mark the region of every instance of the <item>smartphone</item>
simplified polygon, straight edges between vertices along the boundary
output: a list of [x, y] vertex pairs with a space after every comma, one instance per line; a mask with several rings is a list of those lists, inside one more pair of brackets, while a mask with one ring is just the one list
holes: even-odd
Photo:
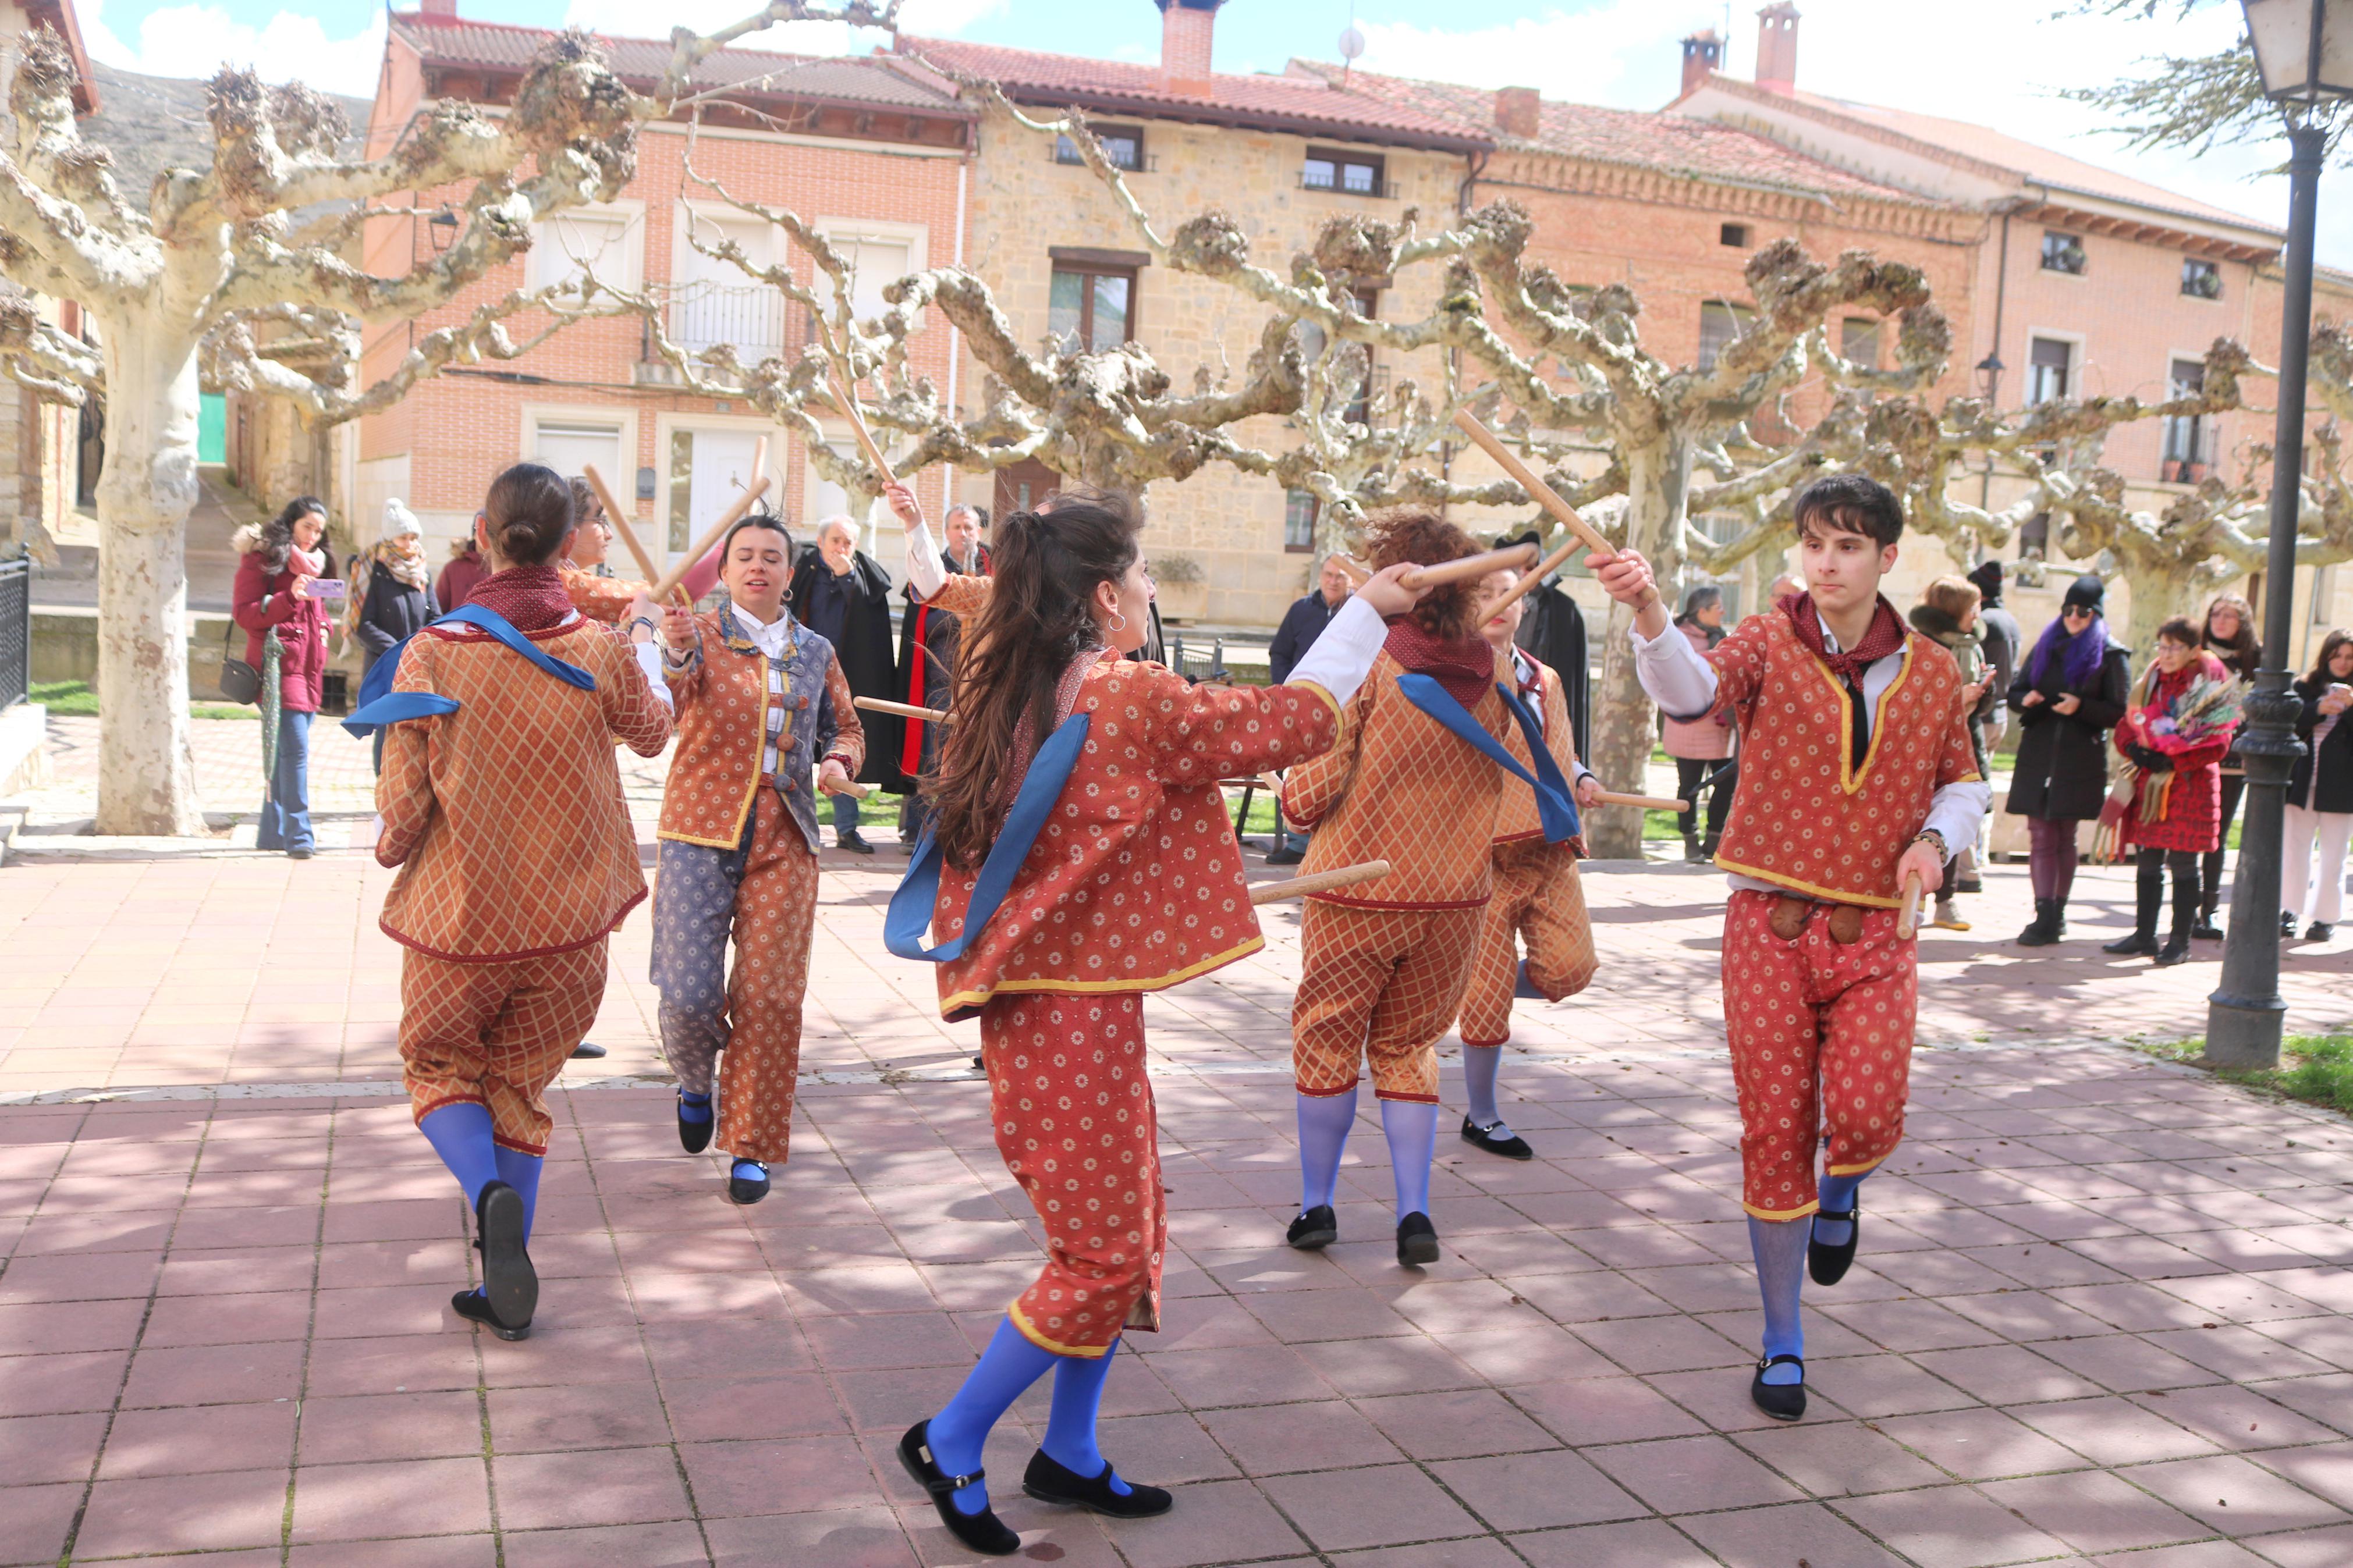
[[309, 581], [306, 589], [306, 595], [312, 600], [326, 604], [341, 604], [348, 597], [348, 584], [343, 579], [314, 578]]

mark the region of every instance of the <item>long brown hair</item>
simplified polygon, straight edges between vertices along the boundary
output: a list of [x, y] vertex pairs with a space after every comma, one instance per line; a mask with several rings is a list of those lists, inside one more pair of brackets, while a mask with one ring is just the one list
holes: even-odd
[[[2261, 653], [2253, 608], [2244, 596], [2226, 592], [2216, 595], [2207, 607], [2201, 624], [2200, 646], [2216, 654], [2236, 675], [2251, 679], [2259, 666]], [[2212, 622], [2215, 610], [2225, 607], [2232, 608], [2238, 616], [2239, 628], [2237, 637], [2226, 640], [2213, 636]]]
[[[1376, 572], [1404, 562], [1429, 567], [1477, 553], [1480, 547], [1468, 533], [1427, 508], [1401, 505], [1367, 514], [1363, 526], [1369, 559]], [[1462, 640], [1475, 636], [1479, 619], [1480, 583], [1473, 580], [1443, 584], [1428, 592], [1409, 615], [1430, 635], [1445, 640]]]
[[2335, 681], [2337, 678], [2329, 668], [2330, 662], [2339, 649], [2353, 639], [2353, 631], [2339, 628], [2329, 631], [2323, 639], [2311, 673], [2306, 679], [2311, 682], [2324, 686]]
[[1014, 763], [1015, 736], [1025, 715], [1034, 742], [1041, 742], [1054, 725], [1056, 689], [1072, 660], [1096, 645], [1098, 633], [1092, 607], [1099, 584], [1122, 580], [1139, 557], [1140, 518], [1129, 499], [1113, 493], [1066, 489], [1052, 499], [1050, 511], [1015, 511], [997, 530], [990, 598], [964, 634], [950, 724], [929, 792], [936, 805], [936, 837], [947, 864], [969, 871], [981, 864], [997, 835], [1004, 790]]

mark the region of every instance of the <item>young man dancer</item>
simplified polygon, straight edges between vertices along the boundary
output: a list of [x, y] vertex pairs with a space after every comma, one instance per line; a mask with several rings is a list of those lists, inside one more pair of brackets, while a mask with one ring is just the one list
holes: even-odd
[[[1458, 1019], [1468, 1108], [1459, 1136], [1482, 1151], [1520, 1161], [1534, 1157], [1528, 1143], [1505, 1123], [1497, 1107], [1496, 1089], [1502, 1048], [1510, 1037], [1511, 1008], [1515, 995], [1556, 1002], [1581, 992], [1591, 981], [1599, 963], [1576, 863], [1582, 842], [1546, 842], [1534, 790], [1507, 779], [1493, 828], [1492, 886]], [[1486, 608], [1515, 585], [1521, 574], [1507, 569], [1481, 581], [1480, 635], [1507, 665], [1523, 704], [1537, 717], [1546, 748], [1575, 787], [1580, 808], [1598, 807], [1600, 784], [1577, 756], [1563, 686], [1556, 673], [1514, 645], [1525, 599], [1515, 599], [1497, 615]], [[1533, 767], [1527, 742], [1514, 725], [1504, 744], [1522, 767]]]
[[[1908, 878], [1934, 889], [1952, 847], [1971, 843], [1990, 795], [1976, 766], [1957, 668], [1947, 652], [1908, 628], [1879, 587], [1897, 559], [1903, 511], [1890, 489], [1859, 475], [1836, 475], [1809, 485], [1793, 504], [1808, 590], [1745, 622], [1704, 658], [1655, 604], [1634, 616], [1637, 675], [1668, 713], [1690, 718], [1728, 704], [1740, 731], [1744, 776], [1715, 863], [1731, 875], [1722, 961], [1728, 1041], [1742, 1116], [1743, 1195], [1764, 1305], [1765, 1336], [1751, 1397], [1769, 1416], [1794, 1421], [1805, 1411], [1799, 1298], [1803, 1269], [1825, 1286], [1843, 1278], [1859, 1243], [1859, 1185], [1901, 1140], [1916, 998], [1916, 946], [1895, 936], [1896, 910]], [[1632, 605], [1652, 581], [1647, 561], [1627, 552], [1588, 559], [1607, 593]], [[1817, 1181], [1814, 1155], [1818, 1124], [1828, 1142], [1827, 1172]]]

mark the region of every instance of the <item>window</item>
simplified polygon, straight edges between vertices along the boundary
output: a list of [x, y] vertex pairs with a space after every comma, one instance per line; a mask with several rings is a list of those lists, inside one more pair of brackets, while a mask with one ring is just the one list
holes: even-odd
[[[1142, 127], [1100, 125], [1091, 127], [1114, 166], [1124, 171], [1135, 172], [1144, 170], [1143, 143]], [[1066, 164], [1081, 164], [1083, 161], [1074, 142], [1065, 133], [1056, 138], [1055, 163]]]
[[[862, 321], [876, 318], [889, 307], [881, 290], [887, 286], [916, 270], [913, 242], [909, 237], [829, 233], [825, 237], [849, 268], [851, 308], [856, 318]], [[830, 276], [818, 269], [815, 279], [815, 292], [829, 311], [832, 301], [832, 281]]]
[[1058, 259], [1051, 275], [1048, 327], [1057, 351], [1064, 353], [1111, 349], [1132, 339], [1136, 271], [1131, 268], [1112, 268]]
[[1320, 501], [1311, 491], [1289, 489], [1285, 493], [1283, 548], [1286, 552], [1298, 553], [1313, 552], [1315, 526], [1320, 511]]
[[2046, 560], [2048, 556], [2051, 519], [2049, 511], [2036, 513], [2021, 527], [2019, 538], [2021, 559]]
[[[1369, 346], [1343, 344], [1343, 352], [1352, 347], [1362, 355], [1362, 373], [1348, 401], [1345, 418], [1358, 425], [1369, 425], [1369, 401], [1374, 393], [1387, 385], [1387, 371], [1374, 367]], [[1323, 327], [1312, 321], [1302, 321], [1293, 329], [1307, 366], [1312, 370], [1324, 355], [1326, 336]], [[1368, 287], [1350, 290], [1356, 313], [1369, 320], [1377, 318], [1379, 291]]]
[[723, 344], [732, 345], [740, 363], [748, 366], [784, 354], [783, 295], [751, 277], [733, 261], [694, 247], [686, 235], [712, 251], [732, 241], [752, 267], [765, 267], [771, 261], [774, 230], [764, 222], [736, 215], [720, 216], [681, 207], [674, 285], [670, 298], [669, 329], [671, 339], [689, 353], [700, 353]]
[[[2209, 421], [2201, 415], [2172, 416], [2165, 420], [2160, 477], [2165, 482], [2197, 484], [2205, 479], [2211, 464]], [[2203, 392], [2203, 361], [2176, 357], [2170, 362], [2168, 399], [2196, 397]]]
[[1721, 301], [1706, 301], [1702, 306], [1697, 367], [1703, 374], [1712, 371], [1725, 349], [1739, 337], [1754, 313], [1746, 309]]
[[642, 226], [634, 213], [608, 210], [566, 210], [536, 224], [527, 269], [529, 286], [534, 289], [554, 287], [575, 292], [584, 276], [591, 271], [601, 285], [630, 289], [639, 286]]
[[1719, 234], [1720, 244], [1725, 247], [1745, 248], [1749, 245], [1750, 232], [1748, 225], [1735, 223], [1725, 223], [1720, 226]]
[[1842, 358], [1859, 368], [1874, 369], [1879, 367], [1880, 322], [1873, 318], [1842, 318], [1840, 333], [1840, 353]]
[[2073, 345], [2062, 340], [2037, 337], [2031, 340], [2029, 359], [2027, 403], [2031, 405], [2064, 399], [2070, 395]]
[[542, 422], [536, 425], [533, 460], [568, 477], [579, 476], [592, 464], [611, 484], [619, 485], [624, 472], [620, 460], [623, 433], [617, 424]]
[[2186, 258], [2182, 263], [2180, 290], [2183, 295], [2204, 300], [2220, 300], [2222, 292], [2222, 282], [2217, 262], [2193, 258]]
[[2086, 256], [2081, 238], [2060, 231], [2046, 231], [2042, 241], [2041, 262], [2042, 269], [2077, 276], [2083, 275], [2086, 268]]
[[1311, 149], [1304, 159], [1299, 183], [1305, 189], [1376, 196], [1394, 195], [1394, 191], [1384, 180], [1385, 163], [1380, 155]]

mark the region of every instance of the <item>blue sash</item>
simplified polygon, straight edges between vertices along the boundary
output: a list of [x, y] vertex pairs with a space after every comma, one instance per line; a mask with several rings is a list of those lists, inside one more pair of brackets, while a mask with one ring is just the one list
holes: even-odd
[[1399, 689], [1412, 704], [1534, 788], [1545, 840], [1559, 844], [1581, 831], [1572, 790], [1551, 754], [1533, 713], [1508, 688], [1499, 683], [1495, 689], [1525, 735], [1536, 770], [1533, 775], [1430, 676], [1410, 672], [1397, 679]]
[[[365, 738], [382, 727], [396, 721], [459, 711], [461, 706], [456, 700], [430, 692], [396, 692], [392, 689], [401, 658], [412, 638], [405, 639], [375, 661], [363, 679], [357, 705], [342, 727], [355, 737]], [[438, 618], [433, 625], [464, 624], [482, 630], [547, 673], [576, 688], [594, 691], [596, 679], [588, 671], [546, 654], [494, 611], [479, 605], [466, 605]]]
[[934, 911], [941, 872], [941, 857], [934, 831], [928, 826], [915, 850], [909, 869], [890, 900], [885, 921], [886, 947], [894, 956], [940, 964], [959, 959], [979, 936], [998, 908], [1044, 826], [1084, 747], [1091, 715], [1079, 712], [1063, 721], [1038, 751], [976, 881], [960, 935], [934, 948], [922, 945]]

